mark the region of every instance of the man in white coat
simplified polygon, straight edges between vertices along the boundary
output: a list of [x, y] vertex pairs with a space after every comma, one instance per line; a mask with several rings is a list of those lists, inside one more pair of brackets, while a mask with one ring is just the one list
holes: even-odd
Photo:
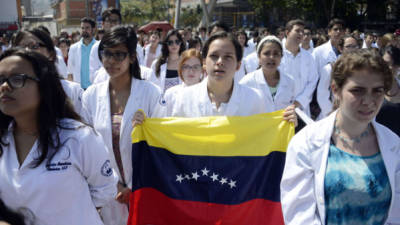
[[309, 105], [312, 99], [313, 92], [316, 87], [318, 79], [315, 62], [311, 54], [307, 51], [299, 47], [303, 39], [304, 28], [305, 24], [302, 20], [297, 19], [289, 21], [286, 25], [286, 41], [283, 47], [283, 55], [281, 65], [281, 69], [287, 74], [292, 75], [294, 80], [296, 84], [295, 90], [296, 95], [295, 99], [294, 104], [305, 112], [310, 115]]
[[339, 54], [340, 54], [338, 50], [340, 41], [344, 34], [344, 31], [345, 23], [343, 20], [335, 18], [330, 21], [328, 25], [328, 33], [330, 40], [322, 45], [315, 48], [312, 54], [316, 62], [317, 66], [318, 75], [320, 75], [324, 66], [330, 63], [335, 62]]
[[96, 23], [92, 18], [85, 17], [81, 19], [81, 25], [82, 39], [76, 43], [71, 46], [68, 55], [68, 79], [80, 83], [83, 89], [87, 89], [91, 83], [89, 77], [89, 58], [91, 49], [96, 42], [94, 38]]

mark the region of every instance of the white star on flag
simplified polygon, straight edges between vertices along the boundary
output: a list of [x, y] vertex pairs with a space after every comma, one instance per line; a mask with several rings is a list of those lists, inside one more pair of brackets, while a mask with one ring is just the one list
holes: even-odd
[[206, 166], [203, 170], [201, 170], [203, 176], [208, 176], [208, 173], [211, 171], [207, 170]]
[[220, 182], [222, 186], [224, 183], [227, 183], [227, 178], [221, 178]]
[[192, 179], [195, 179], [197, 182], [197, 179], [201, 176], [198, 175], [197, 171], [194, 173], [192, 173]]
[[213, 173], [213, 176], [212, 174], [211, 178], [213, 182], [217, 180], [218, 180], [218, 176], [220, 175]]
[[176, 177], [176, 181], [181, 183], [184, 179], [182, 176], [183, 175], [176, 175], [177, 179]]
[[188, 180], [190, 180], [191, 179], [189, 175], [187, 174], [186, 173], [184, 178]]
[[232, 190], [233, 187], [236, 187], [236, 181], [230, 180], [229, 184], [228, 184]]

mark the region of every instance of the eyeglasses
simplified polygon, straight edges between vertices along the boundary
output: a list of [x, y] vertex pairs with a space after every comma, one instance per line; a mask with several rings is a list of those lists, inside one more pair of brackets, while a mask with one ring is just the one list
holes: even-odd
[[182, 70], [187, 70], [187, 71], [191, 70], [194, 71], [198, 71], [202, 69], [200, 68], [202, 68], [200, 64], [196, 64], [192, 66], [188, 65], [184, 65], [182, 66]]
[[20, 45], [20, 47], [25, 48], [32, 50], [36, 50], [42, 47], [46, 47], [47, 46], [41, 43], [32, 43], [34, 44]]
[[116, 24], [120, 23], [120, 20], [118, 19], [106, 19], [105, 22], [112, 24]]
[[127, 52], [123, 52], [117, 51], [113, 53], [113, 52], [106, 50], [102, 50], [100, 53], [102, 57], [102, 58], [106, 59], [110, 60], [108, 59], [114, 58], [116, 61], [121, 62], [126, 58], [129, 53]]
[[350, 49], [357, 49], [360, 47], [357, 45], [346, 45], [342, 47], [345, 47], [343, 48]]
[[41, 80], [38, 78], [34, 77], [24, 74], [16, 74], [8, 77], [3, 76], [5, 75], [0, 75], [0, 86], [7, 82], [8, 85], [13, 89], [20, 88], [24, 87], [25, 83], [26, 80], [29, 79], [38, 82]]
[[176, 45], [180, 45], [181, 43], [181, 41], [177, 39], [177, 40], [172, 41], [174, 40], [170, 40], [166, 42], [168, 46], [172, 46], [175, 42]]

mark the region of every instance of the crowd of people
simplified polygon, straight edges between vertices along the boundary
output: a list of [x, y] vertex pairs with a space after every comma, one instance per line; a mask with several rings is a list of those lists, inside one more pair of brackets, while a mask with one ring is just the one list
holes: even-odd
[[282, 110], [282, 119], [296, 125], [296, 134], [289, 144], [281, 186], [281, 201], [285, 224], [400, 224], [400, 113], [400, 29], [393, 33], [379, 34], [349, 30], [343, 20], [332, 18], [326, 29], [312, 30], [300, 19], [291, 20], [274, 32], [264, 28], [250, 32], [240, 29], [231, 29], [223, 23], [216, 21], [207, 28], [191, 29], [153, 30], [147, 33], [130, 26], [124, 26], [119, 9], [109, 8], [102, 13], [101, 29], [96, 31], [96, 21], [86, 17], [81, 19], [80, 31], [69, 34], [65, 32], [53, 37], [45, 26], [18, 31], [2, 51], [0, 64], [0, 220], [12, 224], [24, 224], [18, 216], [25, 217], [25, 223], [50, 225], [59, 224], [85, 224], [126, 225], [129, 211], [129, 196], [132, 185], [131, 133], [134, 127], [144, 122], [146, 117], [246, 116]]

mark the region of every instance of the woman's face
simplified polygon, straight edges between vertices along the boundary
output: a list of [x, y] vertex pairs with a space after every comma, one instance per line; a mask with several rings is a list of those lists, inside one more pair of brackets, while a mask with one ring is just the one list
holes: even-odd
[[124, 75], [128, 75], [129, 77], [129, 70], [130, 64], [134, 62], [134, 61], [133, 57], [130, 57], [126, 46], [122, 44], [109, 48], [105, 48], [102, 52], [102, 59], [103, 65], [107, 72], [110, 76], [111, 79], [123, 76]]
[[393, 66], [393, 60], [391, 56], [391, 55], [386, 52], [385, 52], [383, 56], [383, 60], [387, 63], [390, 68], [394, 67]]
[[160, 37], [156, 34], [152, 34], [150, 37], [150, 44], [157, 45], [159, 42]]
[[66, 43], [62, 42], [59, 46], [59, 47], [62, 52], [64, 57], [67, 57], [68, 55], [69, 47]]
[[169, 54], [179, 54], [180, 46], [181, 42], [177, 37], [176, 35], [173, 35], [169, 37], [167, 41], [168, 48], [169, 52]]
[[347, 122], [356, 124], [360, 123], [364, 123], [366, 124], [373, 120], [379, 111], [383, 101], [385, 93], [384, 88], [384, 82], [381, 74], [364, 69], [364, 70], [355, 71], [347, 80], [341, 89], [336, 88], [334, 83], [331, 87], [336, 99], [337, 97], [339, 100], [339, 111], [342, 118]]
[[183, 64], [181, 68], [181, 72], [183, 79], [184, 83], [189, 86], [200, 82], [202, 75], [202, 66], [200, 60], [196, 57], [190, 57], [190, 58], [186, 60]]
[[243, 34], [239, 34], [237, 38], [238, 38], [238, 41], [242, 47], [244, 47], [246, 40], [246, 36]]
[[278, 67], [280, 64], [282, 56], [282, 51], [278, 44], [271, 42], [265, 43], [259, 55], [259, 62], [264, 72], [276, 72]]
[[[6, 115], [16, 118], [21, 116], [32, 115], [36, 114], [38, 110], [40, 101], [40, 96], [39, 89], [37, 81], [30, 79], [26, 79], [23, 86], [18, 88], [19, 87], [12, 88], [6, 81], [0, 85], [0, 110]], [[30, 62], [18, 56], [11, 56], [3, 59], [0, 63], [0, 80], [7, 79], [11, 79], [10, 77], [17, 75], [24, 74], [31, 78], [35, 79], [37, 77]]]
[[209, 82], [226, 82], [230, 85], [232, 81], [236, 71], [240, 68], [240, 62], [237, 61], [235, 48], [232, 42], [229, 39], [225, 38], [223, 39], [217, 39], [211, 42], [209, 46], [208, 52], [204, 62], [205, 69], [207, 73]]
[[20, 42], [18, 44], [19, 47], [21, 47], [32, 50], [41, 54], [47, 57], [48, 58], [50, 58], [50, 54], [42, 41], [35, 36], [29, 33], [28, 34], [24, 36]]

